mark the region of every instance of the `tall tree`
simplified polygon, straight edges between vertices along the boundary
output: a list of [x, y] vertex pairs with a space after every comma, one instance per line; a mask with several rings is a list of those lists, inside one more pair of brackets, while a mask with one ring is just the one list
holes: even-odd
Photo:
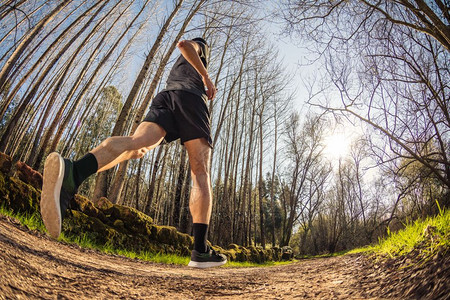
[[[157, 37], [144, 63], [141, 68], [137, 77], [126, 99], [113, 130], [112, 135], [115, 136], [124, 134], [127, 122], [127, 119], [130, 112], [131, 108], [137, 97], [139, 90], [144, 82], [144, 78], [148, 75], [149, 68], [165, 36], [172, 21], [180, 9], [184, 1], [185, 0], [178, 0], [172, 11], [161, 28]], [[94, 195], [94, 200], [107, 195], [107, 178], [109, 171], [100, 173], [97, 177]], [[112, 200], [115, 202], [118, 196], [116, 191], [110, 195], [114, 195]], [[123, 170], [121, 179], [123, 180], [124, 171]]]
[[[450, 125], [448, 86], [450, 79], [449, 63], [450, 37], [448, 4], [443, 1], [343, 1], [286, 1], [284, 15], [289, 30], [294, 34], [309, 38], [313, 42], [317, 42], [316, 50], [323, 54], [324, 64], [327, 71], [327, 80], [333, 83], [333, 90], [340, 95], [340, 104], [331, 103], [321, 92], [311, 98], [310, 103], [324, 109], [363, 122], [377, 133], [376, 137], [382, 137], [384, 145], [374, 142], [374, 154], [381, 166], [391, 168], [389, 164], [394, 163], [398, 169], [393, 172], [402, 172], [399, 162], [406, 159], [416, 161], [428, 170], [430, 176], [437, 179], [444, 188], [450, 190], [450, 164], [447, 132]], [[423, 151], [432, 140], [436, 142], [436, 148], [432, 153]]]
[[[200, 0], [195, 2], [192, 6], [188, 16], [187, 16], [179, 30], [177, 35], [171, 44], [160, 63], [144, 99], [138, 110], [132, 126], [131, 133], [132, 135], [134, 133], [142, 119], [144, 112], [148, 105], [155, 91], [157, 86], [161, 79], [165, 67], [175, 49], [178, 42], [184, 34], [187, 27], [193, 18], [204, 4], [206, 0]], [[109, 197], [114, 201], [120, 196], [123, 185], [123, 179], [128, 163], [127, 161], [120, 164], [110, 191]], [[177, 3], [181, 6], [183, 1], [181, 0]]]
[[[90, 12], [100, 4], [100, 1], [95, 3], [87, 9], [65, 28], [50, 44], [31, 67], [27, 69], [25, 74], [21, 74], [19, 81], [15, 83], [13, 89], [5, 95], [0, 108], [0, 116], [3, 116], [8, 107], [16, 95], [37, 68], [42, 65], [45, 60], [55, 49], [80, 22], [89, 15]], [[76, 7], [64, 18], [55, 26], [42, 38], [39, 41], [29, 52], [27, 56], [19, 63], [15, 69], [19, 71], [22, 70], [22, 65], [24, 65], [34, 56], [38, 53], [39, 49], [45, 45], [45, 41], [49, 39], [49, 37], [53, 35], [63, 22], [67, 20], [79, 7]], [[78, 6], [82, 6], [83, 2]]]
[[[49, 73], [54, 67], [61, 57], [69, 48], [75, 41], [80, 35], [75, 35], [59, 52], [51, 61], [40, 75], [27, 95], [20, 101], [20, 105], [15, 112], [8, 125], [3, 135], [0, 140], [0, 151], [5, 151], [8, 141], [18, 121], [22, 116], [27, 106], [36, 94], [41, 86], [44, 80]], [[98, 9], [85, 25], [81, 28], [79, 33], [81, 33], [88, 28], [98, 14], [106, 5], [109, 1], [104, 1], [103, 5]]]
[[[55, 115], [50, 125], [46, 129], [40, 142], [38, 136], [33, 144], [30, 157], [28, 159], [27, 163], [34, 168], [38, 169], [41, 163], [45, 150], [54, 131], [73, 95], [80, 84], [93, 60], [95, 59], [106, 37], [111, 30], [120, 18], [120, 15], [112, 24], [112, 26], [105, 33], [87, 59], [78, 76], [78, 77], [73, 84]], [[48, 101], [48, 106], [44, 113], [44, 122], [41, 122], [39, 130], [41, 133], [47, 120], [47, 117], [60, 91], [70, 72], [72, 74], [75, 59], [81, 52], [89, 42], [92, 37], [98, 32], [98, 30], [114, 11], [119, 3], [116, 3], [101, 19], [97, 21], [95, 25], [92, 29], [81, 42], [68, 61], [64, 71], [59, 78], [55, 85]], [[110, 1], [104, 1], [104, 6]]]
[[52, 11], [47, 14], [36, 24], [32, 30], [30, 30], [17, 46], [15, 50], [5, 63], [0, 71], [0, 91], [4, 90], [7, 80], [8, 76], [15, 64], [20, 58], [23, 54], [25, 50], [30, 44], [38, 35], [43, 29], [64, 7], [72, 1], [69, 0], [60, 1], [60, 2]]
[[285, 219], [283, 225], [283, 230], [280, 245], [288, 245], [291, 238], [293, 227], [306, 207], [306, 203], [311, 200], [309, 196], [305, 197], [305, 193], [307, 194], [309, 184], [308, 179], [310, 172], [320, 164], [323, 147], [322, 142], [324, 127], [324, 122], [318, 117], [313, 117], [309, 116], [303, 124], [300, 123], [300, 119], [298, 114], [293, 114], [287, 126], [287, 136], [288, 140], [287, 149], [287, 155], [290, 161], [289, 176], [284, 186], [283, 197], [283, 203]]

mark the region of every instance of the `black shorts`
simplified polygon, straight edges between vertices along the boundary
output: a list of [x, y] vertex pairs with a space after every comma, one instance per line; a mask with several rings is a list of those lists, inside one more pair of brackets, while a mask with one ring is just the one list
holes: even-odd
[[171, 90], [158, 93], [152, 101], [150, 109], [143, 122], [152, 122], [156, 123], [165, 129], [166, 133], [165, 140], [168, 143], [180, 138], [182, 144], [187, 141], [199, 138], [205, 138], [212, 149], [212, 142], [210, 124], [210, 116], [208, 108], [204, 100], [198, 95], [182, 90]]

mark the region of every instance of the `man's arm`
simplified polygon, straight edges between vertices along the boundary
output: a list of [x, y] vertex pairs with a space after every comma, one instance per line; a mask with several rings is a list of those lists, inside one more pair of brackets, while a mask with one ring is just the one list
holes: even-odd
[[194, 68], [200, 75], [205, 86], [207, 95], [210, 100], [214, 99], [216, 93], [216, 89], [210, 77], [199, 56], [200, 46], [196, 42], [188, 40], [183, 40], [178, 43], [177, 46], [180, 50], [180, 51], [183, 56]]

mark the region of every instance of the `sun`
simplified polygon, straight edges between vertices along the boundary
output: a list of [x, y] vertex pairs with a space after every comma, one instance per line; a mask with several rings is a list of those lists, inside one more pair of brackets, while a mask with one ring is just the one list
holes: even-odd
[[349, 155], [351, 142], [351, 136], [343, 132], [334, 132], [324, 138], [324, 155], [329, 159], [333, 161], [338, 160], [344, 158]]

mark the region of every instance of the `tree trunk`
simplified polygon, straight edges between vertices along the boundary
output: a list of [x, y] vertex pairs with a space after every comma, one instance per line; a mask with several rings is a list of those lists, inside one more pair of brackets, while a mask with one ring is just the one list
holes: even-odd
[[[266, 246], [265, 235], [264, 213], [263, 200], [263, 166], [262, 168], [263, 160], [263, 138], [262, 117], [264, 108], [263, 108], [262, 109], [260, 113], [259, 123], [259, 133], [260, 137], [259, 150], [260, 154], [259, 161], [259, 204], [260, 208], [259, 212], [260, 216], [260, 224], [261, 242], [261, 246], [262, 246], [264, 250]], [[264, 107], [264, 98], [263, 100], [263, 107]]]
[[[13, 130], [17, 123], [19, 118], [21, 118], [27, 106], [33, 97], [34, 97], [43, 81], [48, 74], [53, 68], [62, 56], [73, 44], [80, 35], [75, 35], [59, 52], [56, 56], [49, 64], [46, 68], [40, 75], [33, 86], [30, 91], [21, 102], [19, 107], [10, 121], [0, 141], [0, 151], [4, 151], [7, 143]], [[93, 19], [92, 17], [89, 22], [80, 30], [80, 34], [85, 30]], [[105, 2], [103, 6], [99, 8], [98, 13], [105, 6], [107, 2]]]
[[8, 0], [0, 6], [0, 19], [2, 19], [4, 18], [10, 13], [19, 7], [26, 2], [28, 1], [26, 0], [17, 1], [13, 0]]
[[[165, 67], [172, 54], [175, 49], [178, 42], [180, 40], [192, 18], [198, 11], [202, 5], [206, 0], [201, 0], [194, 8], [189, 15], [185, 20], [174, 41], [167, 52], [160, 64], [143, 102], [140, 106], [138, 110], [132, 127], [131, 134], [133, 134], [136, 129], [141, 121], [145, 111], [149, 104], [151, 99], [162, 76]], [[127, 161], [121, 163], [114, 179], [114, 182], [112, 186], [112, 196], [117, 198], [120, 194], [123, 186], [123, 180], [126, 170], [128, 163]], [[182, 0], [180, 0], [178, 4], [181, 7]]]
[[159, 146], [152, 171], [150, 185], [149, 183], [149, 188], [147, 192], [147, 196], [146, 205], [144, 209], [144, 211], [147, 215], [151, 215], [151, 208], [153, 201], [155, 187], [156, 177], [159, 168], [161, 156], [163, 150], [163, 146]]
[[[0, 44], [7, 39], [7, 37], [11, 35], [13, 32], [17, 32], [17, 30], [20, 26], [20, 25], [26, 21], [28, 21], [31, 16], [32, 16], [41, 9], [44, 5], [44, 3], [43, 3], [38, 7], [36, 8], [30, 13], [17, 23], [17, 20], [15, 26], [13, 27], [6, 33], [4, 35], [0, 40]], [[7, 16], [9, 12], [4, 13], [6, 14], [0, 12], [0, 20], [4, 20], [6, 16]], [[16, 8], [22, 3], [17, 3], [19, 4], [14, 5], [15, 9]], [[12, 7], [10, 11], [14, 10], [13, 9]], [[8, 1], [11, 2], [13, 1]], [[1, 6], [0, 9], [1, 11]]]
[[191, 228], [192, 220], [190, 213], [189, 205], [190, 197], [190, 191], [191, 173], [190, 168], [188, 163], [188, 167], [186, 171], [187, 173], [183, 190], [182, 195], [182, 204], [183, 202], [179, 226], [179, 231], [185, 233], [189, 233]]
[[[116, 136], [123, 135], [125, 130], [129, 113], [137, 97], [139, 90], [144, 82], [144, 78], [147, 76], [148, 70], [156, 54], [169, 27], [169, 26], [181, 7], [184, 0], [179, 0], [172, 12], [161, 29], [139, 73], [127, 98], [123, 106], [113, 130], [112, 136]], [[125, 163], [120, 166], [117, 174], [114, 180], [113, 188], [110, 194], [112, 203], [115, 203], [120, 195], [123, 184], [123, 179], [127, 164]], [[100, 183], [102, 187], [106, 184], [102, 183], [107, 175], [103, 172], [98, 175]], [[98, 191], [100, 192], [95, 194], [95, 199], [96, 199], [107, 194], [100, 194], [101, 190]]]
[[[69, 122], [73, 122], [73, 120], [78, 118], [72, 116], [77, 112], [76, 109], [80, 99], [84, 99], [84, 97], [89, 90], [93, 83], [94, 84], [97, 77], [103, 66], [108, 60], [127, 33], [127, 30], [125, 30], [108, 52], [99, 64], [78, 96], [77, 95], [76, 101], [65, 116], [54, 137], [48, 151], [51, 152], [56, 150], [65, 130], [69, 127]], [[134, 33], [127, 43], [122, 49], [103, 79], [96, 90], [96, 91], [89, 101], [85, 106], [86, 108], [78, 119], [83, 121], [86, 116], [96, 102], [98, 96], [107, 82], [108, 82], [115, 71], [121, 60], [125, 56], [126, 52], [131, 46], [132, 42], [140, 31], [141, 31], [145, 23], [142, 23], [138, 30]], [[68, 152], [71, 144], [67, 142], [62, 151], [62, 155]], [[77, 132], [74, 130], [71, 135], [64, 140], [73, 141]], [[91, 150], [89, 148], [85, 151]], [[131, 23], [129, 27], [130, 29]]]
[[143, 159], [142, 157], [139, 161], [138, 169], [136, 177], [135, 192], [135, 207], [138, 211], [139, 210], [139, 206], [140, 190], [139, 192], [140, 186], [140, 181]]
[[165, 147], [165, 151], [164, 151], [162, 167], [161, 168], [160, 179], [158, 182], [155, 193], [156, 203], [156, 208], [157, 208], [154, 214], [155, 215], [150, 215], [155, 218], [154, 219], [158, 220], [159, 218], [160, 209], [161, 205], [160, 193], [161, 187], [161, 183], [164, 181], [161, 179], [165, 178], [166, 171], [167, 167], [166, 169], [167, 154], [169, 149], [168, 147]]
[[[32, 158], [34, 167], [38, 167], [41, 162], [43, 157], [46, 152], [51, 152], [55, 150], [61, 136], [73, 114], [78, 105], [93, 82], [101, 68], [107, 60], [123, 37], [128, 31], [143, 10], [140, 11], [113, 46], [109, 50], [109, 51], [102, 59], [91, 76], [89, 80], [80, 93], [74, 100], [69, 112], [65, 115], [62, 124], [50, 144], [50, 139], [62, 117], [66, 107], [70, 102], [70, 100], [81, 83], [87, 71], [104, 41], [121, 17], [127, 10], [131, 4], [130, 2], [129, 6], [121, 12], [119, 16], [104, 34], [102, 38], [91, 54], [77, 78], [68, 94], [66, 96], [63, 104], [54, 118], [42, 140], [41, 146], [36, 156]], [[117, 6], [121, 2], [118, 2], [96, 25], [92, 32], [95, 33], [97, 29], [108, 16]], [[85, 41], [86, 41], [90, 38], [89, 34]]]
[[36, 24], [32, 30], [25, 36], [12, 54], [6, 62], [0, 72], [0, 92], [5, 88], [8, 76], [14, 66], [19, 59], [23, 54], [26, 48], [38, 35], [47, 24], [71, 1], [69, 0], [63, 0], [48, 14], [40, 21]]
[[255, 115], [254, 111], [255, 107], [255, 101], [253, 101], [253, 108], [251, 114], [251, 118], [249, 130], [248, 148], [247, 151], [246, 163], [244, 179], [244, 185], [243, 189], [244, 193], [243, 197], [242, 202], [241, 212], [243, 213], [242, 224], [241, 238], [242, 242], [247, 243], [247, 238], [248, 230], [246, 224], [247, 224], [244, 212], [247, 210], [247, 207], [251, 207], [251, 192], [250, 173], [250, 165], [252, 158], [253, 142], [254, 124]]
[[[70, 33], [71, 29], [78, 25], [93, 9], [99, 5], [101, 1], [100, 1], [95, 4], [89, 8], [67, 27], [48, 47], [45, 51], [40, 57], [26, 73], [20, 76], [20, 80], [8, 94], [5, 98], [0, 107], [0, 117], [3, 117], [8, 107], [13, 100], [17, 93], [22, 87], [25, 82], [29, 79], [38, 66], [40, 66], [45, 59], [60, 43], [66, 36]], [[43, 38], [39, 42], [30, 52], [25, 59], [21, 61], [17, 68], [17, 69], [21, 69], [22, 65], [33, 55], [38, 52], [41, 45], [46, 38], [52, 35], [54, 30], [63, 22], [60, 22], [57, 26]], [[64, 20], [71, 16], [69, 14]], [[77, 8], [73, 10], [74, 12]]]
[[[64, 111], [76, 89], [80, 83], [95, 55], [99, 50], [100, 45], [103, 41], [109, 31], [107, 31], [98, 45], [87, 60], [71, 90], [70, 90], [58, 111], [54, 117], [52, 122], [45, 132], [40, 143], [40, 147], [33, 147], [31, 155], [28, 160], [28, 164], [37, 170], [41, 164], [44, 153], [50, 139]], [[49, 111], [53, 107], [57, 94], [62, 88], [64, 82], [76, 58], [87, 43], [97, 31], [104, 21], [115, 8], [119, 4], [116, 4], [94, 27], [80, 44], [76, 51], [72, 54], [63, 74], [59, 79], [50, 97], [49, 104], [45, 114], [44, 122], [40, 123], [40, 129], [42, 131]], [[96, 17], [109, 2], [109, 1], [104, 1], [103, 5], [99, 8], [85, 25], [83, 28], [87, 28]], [[37, 146], [37, 143], [33, 144]]]
[[175, 188], [175, 194], [173, 204], [172, 225], [178, 228], [180, 221], [180, 215], [181, 199], [182, 195], [181, 192], [183, 188], [183, 183], [185, 182], [186, 174], [186, 160], [187, 152], [185, 147], [183, 147], [181, 151], [181, 160], [179, 166], [177, 182]]
[[276, 167], [277, 151], [278, 130], [277, 117], [277, 112], [275, 108], [274, 117], [274, 135], [275, 133], [274, 142], [274, 156], [272, 168], [271, 187], [270, 191], [271, 205], [272, 228], [272, 247], [275, 247], [276, 243], [275, 232], [275, 201], [274, 196], [275, 171]]

